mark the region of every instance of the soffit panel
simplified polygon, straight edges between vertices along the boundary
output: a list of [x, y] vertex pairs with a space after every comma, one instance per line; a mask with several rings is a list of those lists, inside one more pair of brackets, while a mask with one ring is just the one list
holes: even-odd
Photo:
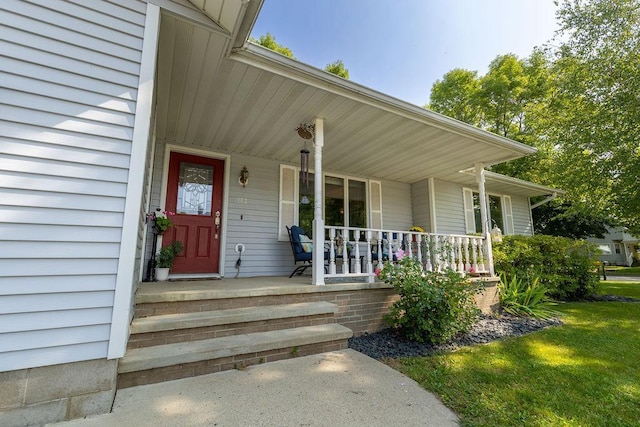
[[297, 164], [303, 141], [294, 130], [299, 124], [312, 122], [315, 117], [325, 118], [325, 146], [323, 152], [323, 165], [325, 169], [352, 175], [407, 182], [414, 182], [430, 177], [445, 179], [456, 176], [459, 170], [471, 167], [478, 162], [491, 163], [513, 157], [513, 152], [496, 145], [486, 143], [402, 115], [331, 91], [224, 57], [225, 39], [221, 35], [198, 28], [172, 17], [163, 16], [159, 49], [157, 101], [157, 137], [171, 142], [260, 157]]

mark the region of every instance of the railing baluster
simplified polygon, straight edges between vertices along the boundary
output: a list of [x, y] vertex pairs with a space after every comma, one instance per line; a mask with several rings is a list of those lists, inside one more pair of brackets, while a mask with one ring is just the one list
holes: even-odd
[[[398, 256], [398, 251], [403, 250], [404, 256], [408, 256], [418, 261], [423, 271], [436, 271], [441, 272], [448, 268], [466, 275], [471, 271], [482, 273], [488, 272], [487, 257], [484, 237], [453, 234], [438, 234], [361, 228], [338, 226], [325, 226], [325, 232], [328, 237], [327, 247], [329, 252], [326, 276], [349, 277], [363, 277], [369, 282], [375, 281], [375, 268], [385, 268], [387, 263], [394, 263]], [[342, 257], [342, 263], [337, 259]], [[366, 245], [364, 250], [361, 244]]]
[[449, 248], [448, 246], [449, 258], [449, 267], [450, 269], [455, 271], [456, 269], [455, 254], [455, 238], [451, 236], [448, 240]]
[[425, 238], [426, 245], [425, 246], [426, 268], [427, 271], [433, 271], [433, 267], [431, 257], [432, 259], [432, 250], [431, 252], [432, 240], [433, 236], [428, 234]]
[[342, 274], [346, 274], [349, 272], [348, 263], [349, 258], [348, 257], [348, 249], [347, 251], [349, 236], [349, 232], [347, 228], [343, 228], [342, 233], [343, 231], [342, 252]]
[[[373, 267], [372, 259], [371, 246], [372, 234], [371, 230], [367, 230], [365, 234], [366, 238], [366, 273], [371, 274], [374, 272]], [[370, 281], [373, 281], [373, 277], [371, 277]]]
[[330, 227], [329, 230], [330, 241], [329, 264], [329, 274], [336, 274], [335, 251], [335, 243], [336, 231], [334, 227]]
[[464, 269], [465, 271], [469, 271], [471, 267], [471, 266], [469, 258], [469, 238], [464, 236], [463, 240], [464, 250], [464, 254], [465, 264]]
[[378, 268], [381, 269], [383, 268], [385, 264], [383, 258], [383, 233], [382, 231], [378, 231], [377, 238], [377, 242], [378, 264]]
[[359, 230], [355, 230], [357, 231], [354, 231], [354, 253], [355, 273], [360, 275], [361, 271], [361, 266], [360, 251], [359, 244], [361, 233]]
[[422, 234], [417, 234], [416, 237], [416, 252], [417, 252], [416, 256], [421, 267], [424, 271], [425, 266], [424, 265], [422, 254], [421, 246], [422, 240]]

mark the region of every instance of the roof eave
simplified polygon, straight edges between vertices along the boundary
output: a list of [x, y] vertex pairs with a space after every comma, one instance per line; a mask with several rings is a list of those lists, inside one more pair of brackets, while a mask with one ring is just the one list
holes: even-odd
[[502, 161], [508, 161], [536, 153], [538, 149], [483, 130], [457, 120], [415, 105], [327, 72], [296, 60], [287, 57], [271, 50], [249, 42], [233, 51], [230, 58], [256, 67], [282, 75], [287, 77], [372, 106], [451, 132], [488, 144], [500, 147], [509, 151]]

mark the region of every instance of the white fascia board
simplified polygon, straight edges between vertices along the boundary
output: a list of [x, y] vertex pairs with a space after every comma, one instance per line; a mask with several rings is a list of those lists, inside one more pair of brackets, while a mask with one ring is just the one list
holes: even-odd
[[538, 150], [536, 148], [505, 138], [470, 125], [377, 91], [290, 58], [266, 48], [252, 43], [247, 43], [243, 48], [234, 50], [229, 58], [309, 85], [416, 121], [487, 144], [503, 148], [511, 153], [505, 161], [533, 154]]
[[546, 194], [553, 194], [562, 195], [567, 194], [565, 190], [550, 187], [523, 180], [505, 175], [489, 171], [485, 171], [485, 177], [490, 180], [504, 183], [526, 189], [536, 191], [543, 192]]

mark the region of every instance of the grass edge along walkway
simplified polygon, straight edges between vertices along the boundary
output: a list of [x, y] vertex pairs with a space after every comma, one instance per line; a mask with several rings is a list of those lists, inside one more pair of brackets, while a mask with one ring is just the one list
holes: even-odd
[[[394, 368], [404, 373], [441, 398], [444, 403], [458, 413], [464, 426], [636, 426], [640, 417], [640, 343], [640, 303], [589, 302], [564, 304], [558, 307], [563, 313], [564, 325], [521, 337], [508, 339], [486, 345], [465, 348], [455, 352], [429, 356], [386, 361]], [[628, 289], [640, 292], [640, 283], [627, 283]]]

